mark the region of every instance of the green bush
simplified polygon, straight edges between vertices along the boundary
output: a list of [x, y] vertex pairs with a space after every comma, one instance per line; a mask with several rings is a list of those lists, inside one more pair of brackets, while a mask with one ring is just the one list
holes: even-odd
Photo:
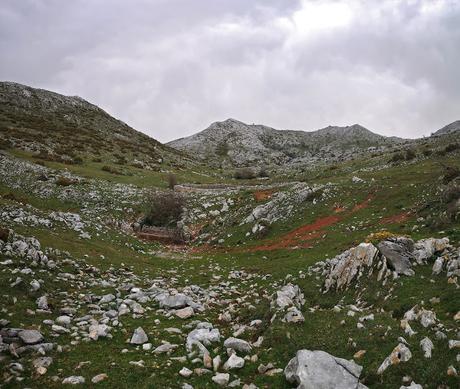
[[405, 158], [404, 154], [400, 152], [395, 152], [389, 161], [390, 162], [396, 163], [404, 160]]
[[235, 170], [234, 177], [236, 179], [252, 179], [256, 178], [256, 174], [253, 169], [249, 168], [240, 168]]
[[460, 144], [456, 143], [452, 143], [448, 145], [444, 149], [446, 153], [448, 153], [456, 150], [460, 148]]
[[408, 161], [414, 159], [416, 156], [416, 154], [414, 150], [413, 149], [410, 149], [406, 150], [405, 156], [405, 160]]
[[147, 205], [147, 209], [143, 221], [143, 225], [162, 227], [166, 227], [175, 226], [180, 219], [183, 212], [184, 204], [184, 200], [181, 195], [172, 191], [162, 192], [156, 193], [149, 198]]
[[63, 186], [69, 186], [75, 184], [75, 181], [67, 177], [61, 176], [59, 176], [56, 180], [56, 185]]
[[112, 174], [120, 175], [124, 174], [120, 170], [108, 165], [104, 165], [101, 169], [102, 170], [108, 172]]

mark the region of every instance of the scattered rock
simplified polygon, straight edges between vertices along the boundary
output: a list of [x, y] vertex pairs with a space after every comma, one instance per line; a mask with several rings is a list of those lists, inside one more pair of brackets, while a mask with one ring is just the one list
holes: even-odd
[[233, 349], [234, 350], [238, 352], [245, 353], [249, 353], [253, 350], [251, 346], [247, 341], [240, 339], [232, 337], [230, 337], [224, 341], [224, 347]]
[[68, 384], [73, 385], [84, 384], [85, 382], [85, 378], [81, 376], [69, 376], [62, 381], [62, 384]]
[[399, 343], [393, 350], [391, 354], [387, 357], [377, 370], [377, 374], [382, 374], [389, 366], [398, 364], [401, 362], [406, 362], [411, 359], [412, 355], [408, 347], [404, 343]]
[[229, 383], [230, 375], [227, 373], [218, 373], [212, 377], [212, 381], [216, 383], [217, 385], [221, 386], [225, 386]]
[[142, 328], [143, 327], [138, 327], [134, 332], [130, 341], [131, 344], [137, 344], [139, 345], [148, 342], [148, 338], [146, 333], [145, 332]]
[[108, 375], [104, 373], [102, 373], [93, 377], [91, 380], [92, 383], [96, 384], [105, 380], [108, 379]]

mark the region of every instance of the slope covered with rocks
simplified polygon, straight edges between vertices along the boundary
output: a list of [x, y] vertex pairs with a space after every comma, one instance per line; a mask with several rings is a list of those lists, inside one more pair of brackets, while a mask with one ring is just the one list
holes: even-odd
[[128, 164], [151, 169], [159, 169], [163, 166], [178, 166], [193, 165], [191, 160], [172, 149], [136, 130], [120, 120], [114, 118], [100, 108], [77, 96], [65, 96], [57, 93], [12, 82], [0, 82], [0, 140], [3, 148], [12, 147], [36, 154], [45, 160], [57, 161], [73, 164], [81, 163], [82, 159], [100, 159], [106, 162], [114, 161], [122, 165]]

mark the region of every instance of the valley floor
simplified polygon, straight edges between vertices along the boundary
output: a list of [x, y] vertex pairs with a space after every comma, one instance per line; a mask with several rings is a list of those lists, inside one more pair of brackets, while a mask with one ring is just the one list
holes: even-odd
[[[339, 362], [333, 370], [316, 369], [314, 379], [324, 382], [338, 374], [369, 388], [397, 388], [410, 385], [412, 381], [426, 388], [458, 388], [460, 369], [460, 286], [460, 224], [457, 218], [446, 219], [441, 180], [445, 165], [459, 166], [459, 155], [424, 159], [394, 166], [370, 160], [346, 163], [337, 170], [318, 169], [307, 181], [261, 182], [259, 186], [228, 186], [187, 192], [187, 210], [183, 220], [194, 239], [189, 245], [169, 246], [137, 239], [130, 226], [142, 210], [142, 203], [152, 187], [80, 175], [62, 165], [42, 166], [5, 151], [0, 156], [0, 387], [51, 388], [73, 383], [86, 387], [131, 388], [210, 388], [223, 386], [249, 388], [293, 388], [301, 383], [286, 379], [285, 368], [299, 350], [320, 350], [363, 367], [356, 377]], [[398, 274], [383, 257], [380, 243], [402, 235], [412, 239], [410, 253], [412, 264]], [[346, 251], [359, 245], [365, 253]], [[379, 370], [396, 347], [383, 372]], [[419, 263], [412, 258], [424, 254]]]

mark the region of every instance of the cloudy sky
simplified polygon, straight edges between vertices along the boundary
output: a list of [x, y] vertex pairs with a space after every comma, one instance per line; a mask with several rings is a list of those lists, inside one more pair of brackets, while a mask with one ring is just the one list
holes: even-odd
[[136, 128], [164, 142], [205, 129], [212, 122], [232, 117], [246, 122], [264, 124], [280, 129], [314, 130], [329, 125], [345, 125], [359, 123], [376, 132], [407, 137], [422, 136], [460, 118], [460, 1], [412, 1], [202, 0], [2, 0], [0, 4], [0, 79], [14, 81], [71, 95], [79, 95]]

